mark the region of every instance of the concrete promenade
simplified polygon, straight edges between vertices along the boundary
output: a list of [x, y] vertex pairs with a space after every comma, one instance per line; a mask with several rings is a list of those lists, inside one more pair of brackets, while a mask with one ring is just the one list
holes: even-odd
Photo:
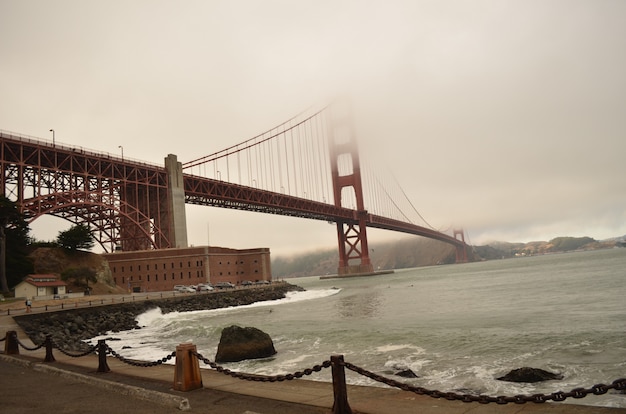
[[[53, 383], [64, 397], [57, 397], [64, 408], [61, 412], [110, 413], [116, 404], [132, 404], [134, 413], [149, 412], [155, 413], [185, 411], [243, 414], [274, 414], [287, 413], [312, 414], [332, 412], [333, 398], [330, 367], [310, 376], [318, 380], [301, 379], [278, 382], [257, 382], [241, 380], [209, 369], [201, 369], [203, 388], [187, 392], [173, 391], [174, 366], [165, 364], [146, 368], [129, 365], [114, 358], [107, 358], [110, 373], [97, 373], [98, 359], [96, 355], [77, 358], [68, 357], [55, 349], [53, 353], [56, 362], [44, 363], [45, 349], [27, 351], [20, 347], [20, 355], [0, 355], [0, 406], [4, 413], [32, 412], [20, 408], [20, 401], [32, 404], [33, 391], [45, 389], [41, 382]], [[354, 414], [405, 414], [412, 413], [435, 414], [515, 414], [519, 413], [582, 414], [626, 414], [626, 409], [607, 408], [567, 403], [489, 404], [467, 403], [437, 399], [391, 388], [352, 386], [348, 385], [348, 402]], [[97, 399], [96, 389], [104, 390], [110, 397], [105, 408], [95, 404], [86, 404], [83, 398], [78, 403], [66, 396], [79, 392], [79, 386], [90, 387], [83, 392]], [[19, 341], [32, 348], [32, 343], [9, 316], [0, 316], [0, 338], [11, 330], [17, 332]], [[19, 366], [19, 377], [24, 379], [22, 386], [15, 378], [8, 378], [7, 374], [14, 371]], [[602, 396], [586, 396], [587, 403], [594, 401], [601, 402]], [[6, 398], [6, 389], [11, 389], [11, 398]], [[55, 404], [55, 399], [47, 404]]]

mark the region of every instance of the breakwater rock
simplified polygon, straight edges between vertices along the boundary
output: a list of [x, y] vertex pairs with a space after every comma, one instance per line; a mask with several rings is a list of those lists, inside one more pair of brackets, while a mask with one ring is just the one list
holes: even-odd
[[542, 369], [537, 368], [525, 367], [512, 370], [504, 376], [497, 378], [497, 380], [513, 382], [518, 382], [533, 383], [542, 381], [555, 380], [560, 380], [564, 378], [561, 374], [549, 372]]
[[84, 340], [107, 333], [141, 328], [136, 321], [137, 316], [151, 309], [160, 308], [163, 313], [192, 311], [214, 309], [245, 305], [263, 301], [281, 299], [290, 291], [303, 291], [301, 287], [287, 283], [278, 283], [267, 286], [245, 289], [213, 292], [206, 294], [192, 294], [180, 297], [157, 299], [150, 299], [136, 302], [97, 306], [44, 313], [15, 316], [14, 320], [35, 344], [43, 344], [47, 335], [50, 335], [56, 347], [70, 351], [83, 351], [86, 347]]
[[254, 327], [241, 327], [233, 325], [223, 329], [215, 358], [216, 363], [227, 362], [236, 362], [248, 359], [266, 358], [276, 354], [272, 339], [268, 334]]

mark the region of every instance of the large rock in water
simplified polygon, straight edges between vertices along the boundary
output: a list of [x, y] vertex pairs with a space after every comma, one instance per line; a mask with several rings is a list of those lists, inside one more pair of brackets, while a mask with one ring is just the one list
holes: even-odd
[[520, 382], [531, 383], [550, 380], [558, 380], [563, 379], [562, 375], [553, 373], [537, 368], [524, 367], [522, 368], [512, 370], [504, 376], [497, 378], [497, 380], [513, 382]]
[[243, 328], [238, 326], [233, 325], [223, 329], [215, 358], [216, 362], [220, 363], [225, 362], [237, 362], [242, 360], [264, 358], [277, 354], [272, 340], [268, 334], [256, 328], [250, 327]]

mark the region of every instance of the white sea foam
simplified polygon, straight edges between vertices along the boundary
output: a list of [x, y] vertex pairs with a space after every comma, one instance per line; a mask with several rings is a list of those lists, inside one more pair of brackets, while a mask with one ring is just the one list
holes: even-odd
[[413, 345], [409, 344], [405, 344], [395, 345], [390, 344], [386, 345], [380, 346], [376, 348], [376, 351], [383, 353], [387, 353], [400, 350], [409, 349], [414, 351], [418, 353], [423, 353], [424, 349], [420, 347]]
[[220, 315], [245, 309], [280, 305], [298, 302], [308, 300], [319, 299], [339, 293], [340, 289], [325, 289], [323, 290], [314, 290], [299, 292], [287, 292], [285, 298], [273, 300], [255, 302], [251, 304], [224, 308], [183, 312], [171, 312], [164, 315], [159, 308], [152, 309], [138, 316], [137, 319], [139, 325], [148, 327], [156, 324], [161, 325], [170, 321], [178, 321], [182, 319], [197, 319], [198, 316], [204, 317], [216, 315]]
[[137, 316], [136, 320], [141, 329], [137, 329], [118, 332], [109, 332], [104, 335], [92, 338], [85, 342], [94, 343], [101, 339], [108, 339], [107, 345], [124, 357], [148, 361], [160, 359], [173, 351], [178, 344], [185, 342], [196, 342], [198, 337], [209, 336], [206, 332], [216, 328], [201, 323], [208, 318], [246, 309], [271, 306], [276, 306], [309, 300], [319, 299], [337, 294], [341, 289], [329, 289], [309, 290], [301, 292], [287, 292], [286, 297], [282, 299], [258, 302], [252, 304], [226, 308], [196, 311], [163, 313], [160, 308], [153, 308]]

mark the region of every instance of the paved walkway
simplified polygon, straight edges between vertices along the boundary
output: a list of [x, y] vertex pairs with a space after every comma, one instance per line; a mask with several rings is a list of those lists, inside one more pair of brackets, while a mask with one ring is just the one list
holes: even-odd
[[[52, 400], [48, 404], [66, 407], [55, 412], [108, 413], [125, 404], [131, 404], [135, 413], [151, 412], [157, 414], [182, 410], [199, 411], [217, 413], [258, 414], [275, 414], [288, 413], [309, 414], [332, 413], [333, 391], [330, 381], [331, 368], [313, 374], [319, 381], [302, 379], [279, 382], [256, 382], [240, 380], [208, 369], [201, 369], [203, 389], [183, 392], [173, 390], [174, 366], [165, 364], [147, 368], [132, 366], [113, 358], [108, 358], [109, 373], [97, 373], [98, 360], [96, 355], [77, 358], [71, 358], [54, 349], [55, 363], [44, 363], [45, 350], [29, 351], [20, 348], [20, 355], [0, 355], [0, 403], [3, 413], [20, 413], [33, 412], [31, 405], [47, 394]], [[348, 386], [348, 401], [353, 412], [361, 414], [465, 414], [515, 414], [522, 413], [579, 414], [626, 414], [626, 409], [605, 408], [565, 403], [525, 404], [509, 404], [505, 405], [470, 403], [431, 398], [395, 389], [376, 387]], [[19, 340], [27, 346], [33, 345], [9, 316], [0, 316], [0, 338], [9, 330], [17, 331]], [[103, 389], [110, 395], [103, 410], [99, 395]], [[59, 389], [44, 392], [53, 382]], [[585, 399], [599, 401], [603, 396], [589, 396]], [[75, 395], [84, 397], [76, 400]], [[20, 383], [17, 378], [25, 379]]]

